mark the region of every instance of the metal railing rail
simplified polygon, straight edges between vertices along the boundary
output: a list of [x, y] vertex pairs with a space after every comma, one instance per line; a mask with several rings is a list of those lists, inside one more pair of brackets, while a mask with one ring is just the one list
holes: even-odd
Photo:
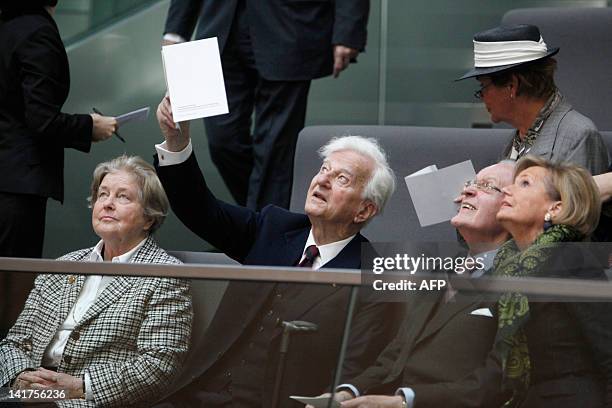
[[[35, 273], [132, 276], [185, 278], [194, 279], [258, 281], [270, 281], [300, 283], [347, 285], [357, 286], [362, 284], [362, 271], [353, 269], [322, 269], [315, 271], [292, 267], [246, 266], [223, 265], [187, 264], [176, 265], [172, 264], [126, 264], [99, 262], [73, 262], [44, 259], [12, 258], [0, 258], [0, 272], [14, 272]], [[529, 294], [575, 298], [612, 299], [612, 282], [574, 279], [484, 277], [473, 279], [463, 275], [452, 275], [451, 285], [458, 290], [489, 292], [518, 292]], [[409, 279], [419, 282], [423, 280], [441, 278], [436, 274], [412, 274]], [[386, 281], [405, 279], [407, 275], [385, 276]]]

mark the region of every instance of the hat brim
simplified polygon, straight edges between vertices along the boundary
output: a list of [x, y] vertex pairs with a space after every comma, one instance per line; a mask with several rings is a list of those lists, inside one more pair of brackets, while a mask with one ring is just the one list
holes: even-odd
[[528, 64], [542, 60], [553, 56], [557, 54], [560, 48], [556, 47], [548, 51], [547, 54], [539, 58], [532, 60], [519, 63], [499, 66], [491, 67], [474, 68], [467, 72], [462, 76], [454, 81], [464, 80], [465, 79], [479, 76], [488, 75], [510, 69], [518, 66]]

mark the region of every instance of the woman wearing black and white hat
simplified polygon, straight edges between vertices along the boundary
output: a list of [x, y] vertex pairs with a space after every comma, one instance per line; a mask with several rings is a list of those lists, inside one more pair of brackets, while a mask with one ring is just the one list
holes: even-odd
[[499, 26], [474, 35], [474, 67], [458, 80], [475, 77], [480, 83], [480, 88], [475, 93], [476, 97], [483, 100], [493, 122], [506, 122], [518, 130], [503, 152], [505, 158], [518, 159], [527, 153], [555, 161], [568, 161], [587, 168], [593, 175], [605, 172], [608, 166], [608, 152], [599, 132], [591, 120], [575, 110], [557, 88], [554, 82], [554, 72], [556, 68], [556, 61], [553, 57], [560, 48], [549, 48], [540, 34], [538, 27], [531, 25]]

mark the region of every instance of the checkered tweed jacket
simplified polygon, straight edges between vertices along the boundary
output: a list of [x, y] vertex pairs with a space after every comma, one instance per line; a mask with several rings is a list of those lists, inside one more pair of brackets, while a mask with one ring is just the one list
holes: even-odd
[[[87, 371], [91, 379], [94, 401], [61, 401], [59, 406], [106, 407], [144, 406], [161, 397], [166, 387], [177, 374], [189, 347], [192, 317], [192, 307], [189, 283], [185, 280], [166, 278], [149, 278], [117, 276], [110, 282], [76, 326], [65, 348], [58, 371], [80, 377]], [[86, 276], [40, 275], [16, 323], [0, 343], [0, 386], [9, 382], [24, 369], [40, 367], [45, 350], [75, 303]], [[181, 263], [175, 258], [170, 256], [150, 238], [133, 256], [131, 263]], [[87, 261], [93, 247], [70, 253], [58, 259], [72, 261]]]

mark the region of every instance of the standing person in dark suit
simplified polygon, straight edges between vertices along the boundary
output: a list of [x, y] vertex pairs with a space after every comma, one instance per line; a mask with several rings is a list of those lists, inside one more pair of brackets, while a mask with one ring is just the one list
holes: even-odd
[[[395, 188], [394, 176], [383, 151], [374, 140], [356, 136], [334, 139], [321, 149], [322, 167], [312, 180], [307, 196], [304, 216], [269, 204], [260, 212], [218, 201], [208, 189], [192, 150], [188, 126], [184, 126], [181, 135], [174, 126], [168, 97], [159, 105], [157, 116], [166, 141], [157, 147], [157, 170], [175, 213], [191, 230], [240, 263], [250, 265], [322, 267], [360, 269], [361, 244], [368, 241], [358, 231], [381, 211]], [[275, 376], [281, 330], [278, 321], [304, 320], [318, 324], [318, 332], [293, 338], [282, 382], [280, 397], [281, 406], [297, 406], [287, 398], [297, 392], [321, 393], [331, 379], [336, 362], [349, 298], [349, 288], [330, 285], [255, 283], [232, 281], [225, 292], [198, 354], [200, 374], [189, 386], [176, 393], [165, 406], [248, 407], [270, 407]], [[355, 375], [373, 362], [387, 340], [385, 330], [393, 321], [387, 304], [358, 302], [352, 324], [350, 345], [344, 367], [348, 375]]]
[[[56, 25], [52, 16], [57, 0], [0, 0], [0, 174], [0, 256], [25, 257], [42, 257], [47, 197], [63, 201], [63, 174], [64, 148], [72, 148], [88, 153], [92, 141], [101, 141], [110, 137], [117, 127], [115, 119], [94, 114], [78, 115], [63, 114], [61, 109], [68, 95], [70, 86], [68, 59]], [[11, 296], [0, 294], [0, 299], [13, 299], [12, 304], [22, 304], [21, 291], [25, 295], [30, 289], [29, 284], [22, 291], [9, 288], [15, 280], [5, 274], [0, 288], [11, 291]], [[10, 324], [15, 315], [0, 316], [0, 321]], [[0, 304], [0, 314], [5, 314], [4, 307]]]
[[0, 170], [3, 176], [0, 182], [1, 218], [0, 255], [40, 257], [43, 243], [46, 200], [50, 197], [59, 201], [63, 201], [63, 148], [72, 148], [85, 152], [89, 151], [92, 141], [101, 141], [110, 137], [116, 128], [116, 119], [95, 114], [63, 114], [61, 108], [68, 96], [70, 85], [68, 60], [56, 25], [51, 15], [57, 0], [26, 0], [17, 2], [2, 0], [1, 4], [0, 43]]
[[[211, 156], [236, 202], [257, 210], [270, 203], [288, 209], [290, 199], [294, 153], [298, 134], [304, 125], [310, 80], [333, 74], [337, 76], [365, 47], [370, 0], [301, 1], [268, 0], [172, 0], [164, 32], [164, 45], [190, 40], [197, 24], [196, 39], [218, 36], [229, 107], [229, 114], [204, 119]], [[251, 133], [253, 112], [255, 122]]]
[[[374, 365], [358, 375], [339, 386], [335, 398], [342, 401], [342, 407], [353, 408], [377, 407], [382, 408], [442, 407], [466, 408], [471, 407], [499, 407], [504, 400], [501, 390], [501, 368], [495, 354], [492, 350], [497, 328], [497, 321], [493, 306], [478, 295], [468, 295], [449, 290], [418, 293], [407, 300], [405, 317], [396, 336], [379, 356]], [[512, 183], [514, 165], [508, 162], [502, 162], [479, 171], [476, 180], [467, 183], [458, 200], [460, 207], [459, 212], [451, 221], [465, 239], [470, 255], [481, 260], [482, 267], [471, 271], [472, 278], [488, 273], [498, 248], [510, 237], [495, 218], [504, 197], [501, 189]]]

